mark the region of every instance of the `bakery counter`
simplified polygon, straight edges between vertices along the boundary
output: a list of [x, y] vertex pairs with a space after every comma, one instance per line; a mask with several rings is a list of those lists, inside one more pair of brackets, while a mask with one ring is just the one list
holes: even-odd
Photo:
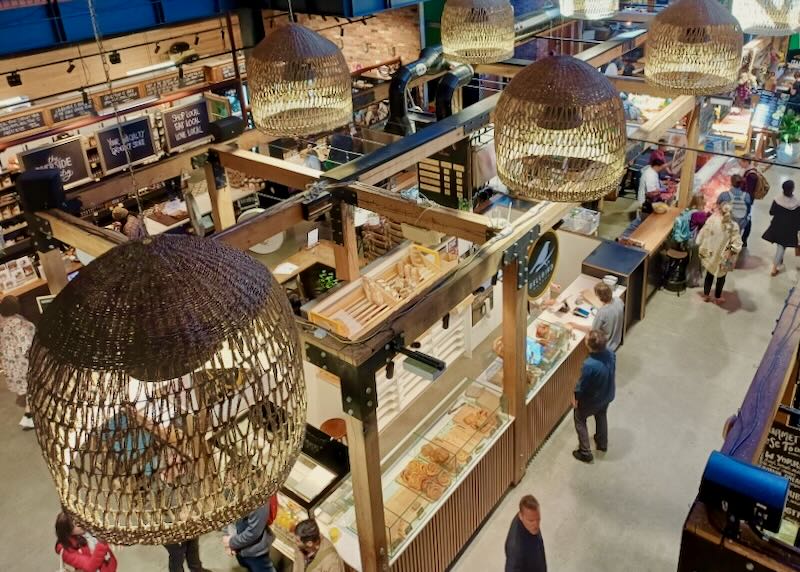
[[[508, 430], [513, 419], [501, 410], [501, 390], [488, 384], [465, 378], [384, 460], [382, 477], [385, 525], [393, 570], [445, 569], [505, 491], [510, 480], [511, 434]], [[348, 478], [314, 513], [348, 564], [355, 569], [361, 570], [352, 486]], [[481, 487], [481, 502], [476, 504], [476, 490]]]

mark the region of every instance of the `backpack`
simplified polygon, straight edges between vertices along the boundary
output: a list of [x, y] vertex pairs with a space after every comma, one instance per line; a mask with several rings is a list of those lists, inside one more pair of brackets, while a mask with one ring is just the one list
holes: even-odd
[[677, 217], [673, 225], [672, 238], [678, 243], [683, 243], [691, 239], [692, 235], [690, 227], [690, 219], [692, 211], [686, 210]]
[[749, 169], [744, 175], [745, 181], [751, 173], [755, 174], [757, 178], [753, 192], [753, 198], [759, 200], [766, 197], [770, 189], [770, 185], [762, 173], [756, 169]]
[[739, 189], [733, 189], [730, 191], [731, 197], [731, 217], [737, 221], [742, 221], [746, 220], [749, 214], [749, 210], [746, 201], [746, 193]]

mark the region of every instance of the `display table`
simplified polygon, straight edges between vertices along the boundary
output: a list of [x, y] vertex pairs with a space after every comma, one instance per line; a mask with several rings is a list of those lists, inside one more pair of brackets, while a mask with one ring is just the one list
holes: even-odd
[[281, 263], [275, 266], [270, 268], [279, 284], [283, 284], [291, 280], [307, 269], [318, 263], [322, 264], [331, 268], [335, 268], [334, 244], [326, 240], [320, 240], [316, 245], [309, 249], [305, 248], [294, 254]]
[[[182, 218], [178, 217], [165, 217], [149, 214], [144, 217], [144, 223], [147, 230], [151, 236], [168, 232], [184, 226], [189, 223], [191, 219], [188, 214]], [[212, 212], [211, 198], [207, 192], [195, 195], [195, 199], [197, 204], [200, 215], [206, 215]], [[248, 189], [237, 189], [233, 188], [231, 191], [231, 200], [234, 202], [251, 195], [255, 192]], [[185, 201], [180, 201], [185, 209], [187, 209]]]
[[[672, 231], [675, 220], [682, 210], [676, 207], [670, 207], [664, 214], [652, 213], [627, 238], [637, 247], [645, 250], [648, 254], [645, 264], [644, 274], [646, 279], [644, 303], [660, 288], [663, 277], [661, 260], [663, 250]], [[644, 306], [641, 313], [644, 315]]]

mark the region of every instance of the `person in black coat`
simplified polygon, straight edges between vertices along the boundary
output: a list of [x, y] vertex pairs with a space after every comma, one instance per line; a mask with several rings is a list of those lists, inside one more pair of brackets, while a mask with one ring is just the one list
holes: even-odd
[[547, 572], [545, 551], [540, 528], [541, 517], [539, 502], [531, 495], [524, 495], [520, 501], [519, 506], [519, 512], [512, 521], [505, 545], [506, 560], [505, 567], [505, 572]]
[[775, 276], [784, 268], [783, 261], [786, 248], [798, 246], [798, 231], [800, 231], [800, 203], [794, 195], [795, 184], [791, 179], [782, 183], [782, 195], [776, 197], [771, 206], [770, 211], [772, 219], [762, 238], [776, 245], [776, 252], [773, 263], [771, 275]]

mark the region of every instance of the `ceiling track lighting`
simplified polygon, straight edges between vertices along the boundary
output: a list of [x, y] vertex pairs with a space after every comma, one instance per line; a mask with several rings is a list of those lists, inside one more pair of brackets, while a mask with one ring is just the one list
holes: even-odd
[[340, 37], [344, 37], [344, 29], [341, 25], [340, 28]]
[[82, 99], [84, 105], [89, 105], [89, 97], [87, 92], [82, 87], [81, 91]]
[[199, 34], [196, 34], [194, 40], [194, 45], [196, 46], [199, 44], [200, 40]]
[[121, 56], [117, 50], [115, 50], [109, 54], [108, 58], [110, 63], [115, 65], [121, 63]]
[[157, 54], [158, 54], [161, 48], [159, 42], [157, 42], [154, 49], [154, 53]]
[[361, 21], [361, 23], [365, 26], [367, 26], [367, 23], [366, 18], [362, 18]]
[[68, 64], [67, 73], [70, 74], [74, 71], [76, 66], [74, 64], [72, 60], [69, 60]]
[[9, 87], [17, 87], [22, 85], [22, 80], [19, 72], [15, 71], [8, 74], [6, 78], [8, 83]]

